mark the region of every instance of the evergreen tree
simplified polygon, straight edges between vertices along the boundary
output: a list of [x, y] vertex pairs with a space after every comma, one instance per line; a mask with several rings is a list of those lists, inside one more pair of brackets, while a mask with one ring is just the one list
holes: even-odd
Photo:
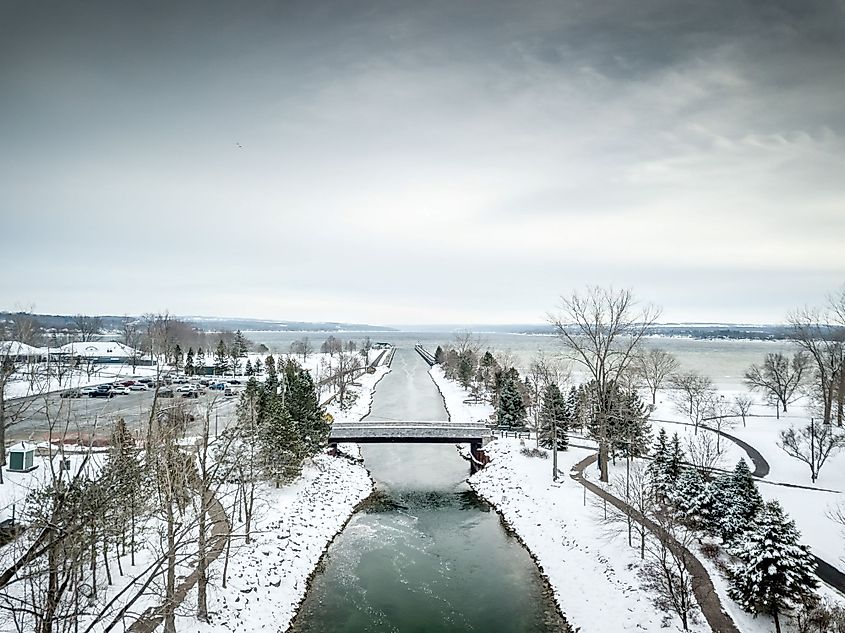
[[434, 357], [435, 359], [435, 363], [441, 365], [445, 362], [446, 358], [446, 354], [443, 349], [439, 344], [435, 351]]
[[610, 431], [611, 446], [614, 456], [618, 455], [636, 457], [646, 454], [651, 441], [651, 426], [649, 420], [649, 410], [635, 391], [624, 392], [614, 385], [610, 398], [609, 415], [611, 419]]
[[225, 375], [229, 367], [227, 349], [223, 340], [220, 338], [214, 356], [214, 371], [215, 375]]
[[194, 374], [206, 375], [206, 364], [205, 353], [202, 347], [199, 347], [197, 351]]
[[246, 365], [245, 368], [245, 375], [249, 377], [255, 376], [254, 375], [254, 370], [250, 359], [247, 359]]
[[681, 446], [679, 437], [677, 432], [673, 434], [671, 442], [669, 446], [669, 451], [666, 472], [667, 478], [670, 485], [675, 485], [681, 474], [683, 467], [684, 451]]
[[553, 435], [555, 436], [558, 450], [566, 450], [568, 446], [569, 413], [566, 402], [560, 390], [556, 384], [552, 383], [545, 388], [540, 413], [539, 444], [545, 448], [550, 449], [553, 445]]
[[267, 380], [271, 380], [271, 379], [275, 382], [277, 377], [276, 364], [274, 357], [272, 355], [268, 355], [265, 359], [265, 366], [268, 377]]
[[671, 493], [671, 500], [676, 510], [688, 524], [694, 527], [704, 527], [711, 524], [713, 515], [714, 497], [712, 487], [696, 468], [685, 468], [682, 472], [674, 489]]
[[183, 357], [183, 352], [179, 344], [177, 343], [174, 348], [173, 353], [173, 362], [177, 375], [182, 365]]
[[301, 469], [301, 463], [304, 452], [300, 434], [295, 421], [291, 417], [283, 403], [281, 395], [274, 390], [266, 390], [266, 382], [261, 405], [261, 424], [260, 428], [262, 449], [264, 456], [264, 463], [268, 475], [278, 488], [282, 483], [291, 480], [298, 475]]
[[467, 352], [461, 354], [458, 362], [457, 375], [458, 380], [462, 387], [468, 388], [473, 376], [475, 368], [471, 352]]
[[780, 632], [780, 615], [799, 605], [802, 599], [808, 597], [819, 584], [814, 574], [815, 564], [809, 548], [799, 543], [800, 534], [793, 521], [788, 518], [778, 502], [772, 501], [765, 504], [758, 514], [751, 529], [745, 533], [730, 552], [740, 561], [729, 569], [730, 588], [729, 593], [745, 610], [756, 615], [761, 613], [773, 616], [776, 632]]
[[253, 366], [254, 376], [258, 377], [262, 375], [264, 367], [264, 363], [259, 359], [261, 358], [257, 358]]
[[713, 485], [714, 503], [713, 522], [710, 527], [711, 531], [720, 534], [725, 542], [730, 542], [742, 534], [748, 527], [763, 504], [762, 498], [751, 475], [745, 460], [741, 458], [732, 473], [722, 475], [715, 480]]
[[505, 373], [498, 401], [497, 414], [498, 426], [502, 428], [511, 429], [519, 429], [524, 428], [526, 419], [526, 409], [523, 398], [519, 390], [515, 381], [510, 373]]
[[231, 355], [240, 358], [246, 355], [248, 351], [248, 346], [245, 338], [240, 329], [238, 329], [235, 334], [231, 348]]
[[190, 346], [185, 358], [185, 374], [189, 376], [194, 375], [194, 352], [192, 347]]
[[660, 500], [665, 499], [669, 491], [668, 465], [669, 461], [669, 442], [667, 433], [665, 428], [661, 427], [654, 444], [652, 460], [647, 466], [647, 470], [655, 497]]
[[284, 374], [285, 383], [284, 390], [284, 404], [291, 418], [296, 424], [300, 434], [300, 438], [306, 455], [314, 455], [325, 447], [330, 433], [330, 426], [325, 417], [325, 412], [319, 403], [316, 389], [311, 374], [290, 359], [285, 365]]

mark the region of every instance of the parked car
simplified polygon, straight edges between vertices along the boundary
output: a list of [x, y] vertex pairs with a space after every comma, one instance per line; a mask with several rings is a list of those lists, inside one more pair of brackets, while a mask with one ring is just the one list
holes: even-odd
[[135, 382], [139, 383], [148, 384], [148, 385], [153, 383], [156, 381], [152, 378], [148, 377], [142, 377], [144, 378], [140, 378]]
[[199, 398], [200, 394], [198, 390], [193, 389], [187, 390], [181, 390], [180, 388], [182, 398]]
[[237, 379], [229, 379], [228, 382], [229, 384], [234, 385], [238, 385], [242, 384], [242, 381]]
[[64, 391], [60, 394], [61, 398], [81, 398], [83, 394], [82, 390], [78, 389], [70, 389]]
[[166, 389], [160, 389], [158, 393], [158, 396], [164, 398], [173, 398], [175, 395], [173, 390], [168, 388], [164, 388]]
[[130, 391], [147, 391], [151, 388], [147, 385], [148, 384], [137, 382], [136, 383], [130, 386], [129, 387]]
[[230, 388], [226, 388], [224, 391], [224, 397], [230, 397], [235, 395], [235, 392]]
[[181, 392], [189, 392], [195, 390], [195, 387], [189, 384], [179, 386], [176, 390], [176, 391]]
[[134, 380], [127, 380], [119, 383], [121, 386], [126, 387], [130, 387], [136, 383], [136, 381]]
[[209, 385], [209, 389], [222, 391], [226, 389], [227, 387], [226, 383], [220, 382]]
[[89, 392], [89, 397], [94, 398], [111, 398], [115, 395], [112, 390], [111, 386], [107, 385], [100, 385], [95, 389]]
[[111, 388], [111, 393], [114, 395], [130, 395], [130, 389], [121, 385], [116, 385]]

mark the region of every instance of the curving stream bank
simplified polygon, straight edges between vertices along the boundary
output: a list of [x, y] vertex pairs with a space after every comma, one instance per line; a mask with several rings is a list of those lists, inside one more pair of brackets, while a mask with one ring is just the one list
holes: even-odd
[[[318, 633], [482, 631], [541, 633], [567, 630], [532, 558], [519, 542], [507, 534], [496, 513], [467, 486], [468, 467], [452, 445], [366, 445], [362, 451], [366, 464], [376, 482], [376, 493], [350, 521], [328, 550], [291, 630]], [[440, 420], [447, 417], [439, 391], [429, 377], [425, 363], [410, 349], [397, 349], [391, 372], [379, 384], [368, 419]]]

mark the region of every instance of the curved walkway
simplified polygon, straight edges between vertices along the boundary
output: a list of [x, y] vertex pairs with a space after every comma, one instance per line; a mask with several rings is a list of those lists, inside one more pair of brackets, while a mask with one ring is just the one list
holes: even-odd
[[[208, 543], [207, 569], [222, 553], [230, 533], [231, 529], [228, 518], [222, 505], [216, 497], [212, 497], [207, 511], [212, 522], [212, 528]], [[164, 619], [165, 605], [151, 607], [144, 611], [133, 624], [126, 629], [127, 633], [153, 633], [160, 625]], [[173, 598], [175, 609], [183, 602], [187, 594], [199, 580], [199, 570], [195, 569], [175, 590]]]
[[676, 552], [686, 554], [691, 562], [690, 571], [694, 579], [693, 586], [693, 591], [702, 612], [708, 624], [714, 633], [739, 633], [739, 630], [731, 618], [724, 610], [709, 575], [704, 567], [695, 555], [672, 538], [658, 525], [619, 499], [585, 478], [583, 474], [586, 467], [596, 462], [598, 455], [593, 454], [577, 463], [572, 469], [570, 473], [571, 478], [602, 499], [608, 502], [638, 522], [646, 526], [651, 532], [669, 540], [671, 549]]
[[[703, 424], [699, 424], [698, 428], [713, 432], [738, 445], [741, 449], [745, 451], [754, 466], [754, 469], [751, 474], [755, 477], [762, 478], [766, 477], [770, 471], [770, 465], [760, 452], [750, 445], [742, 440], [725, 432]], [[651, 421], [663, 423], [674, 424], [696, 428], [692, 423], [670, 420], [651, 418]]]

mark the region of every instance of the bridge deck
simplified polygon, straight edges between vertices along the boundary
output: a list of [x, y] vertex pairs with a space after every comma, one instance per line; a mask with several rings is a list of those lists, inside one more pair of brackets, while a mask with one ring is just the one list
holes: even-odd
[[441, 421], [379, 421], [375, 422], [337, 423], [333, 425], [329, 440], [331, 442], [380, 443], [394, 442], [423, 443], [473, 443], [480, 442], [483, 436], [490, 435], [490, 429], [483, 425], [454, 424]]

